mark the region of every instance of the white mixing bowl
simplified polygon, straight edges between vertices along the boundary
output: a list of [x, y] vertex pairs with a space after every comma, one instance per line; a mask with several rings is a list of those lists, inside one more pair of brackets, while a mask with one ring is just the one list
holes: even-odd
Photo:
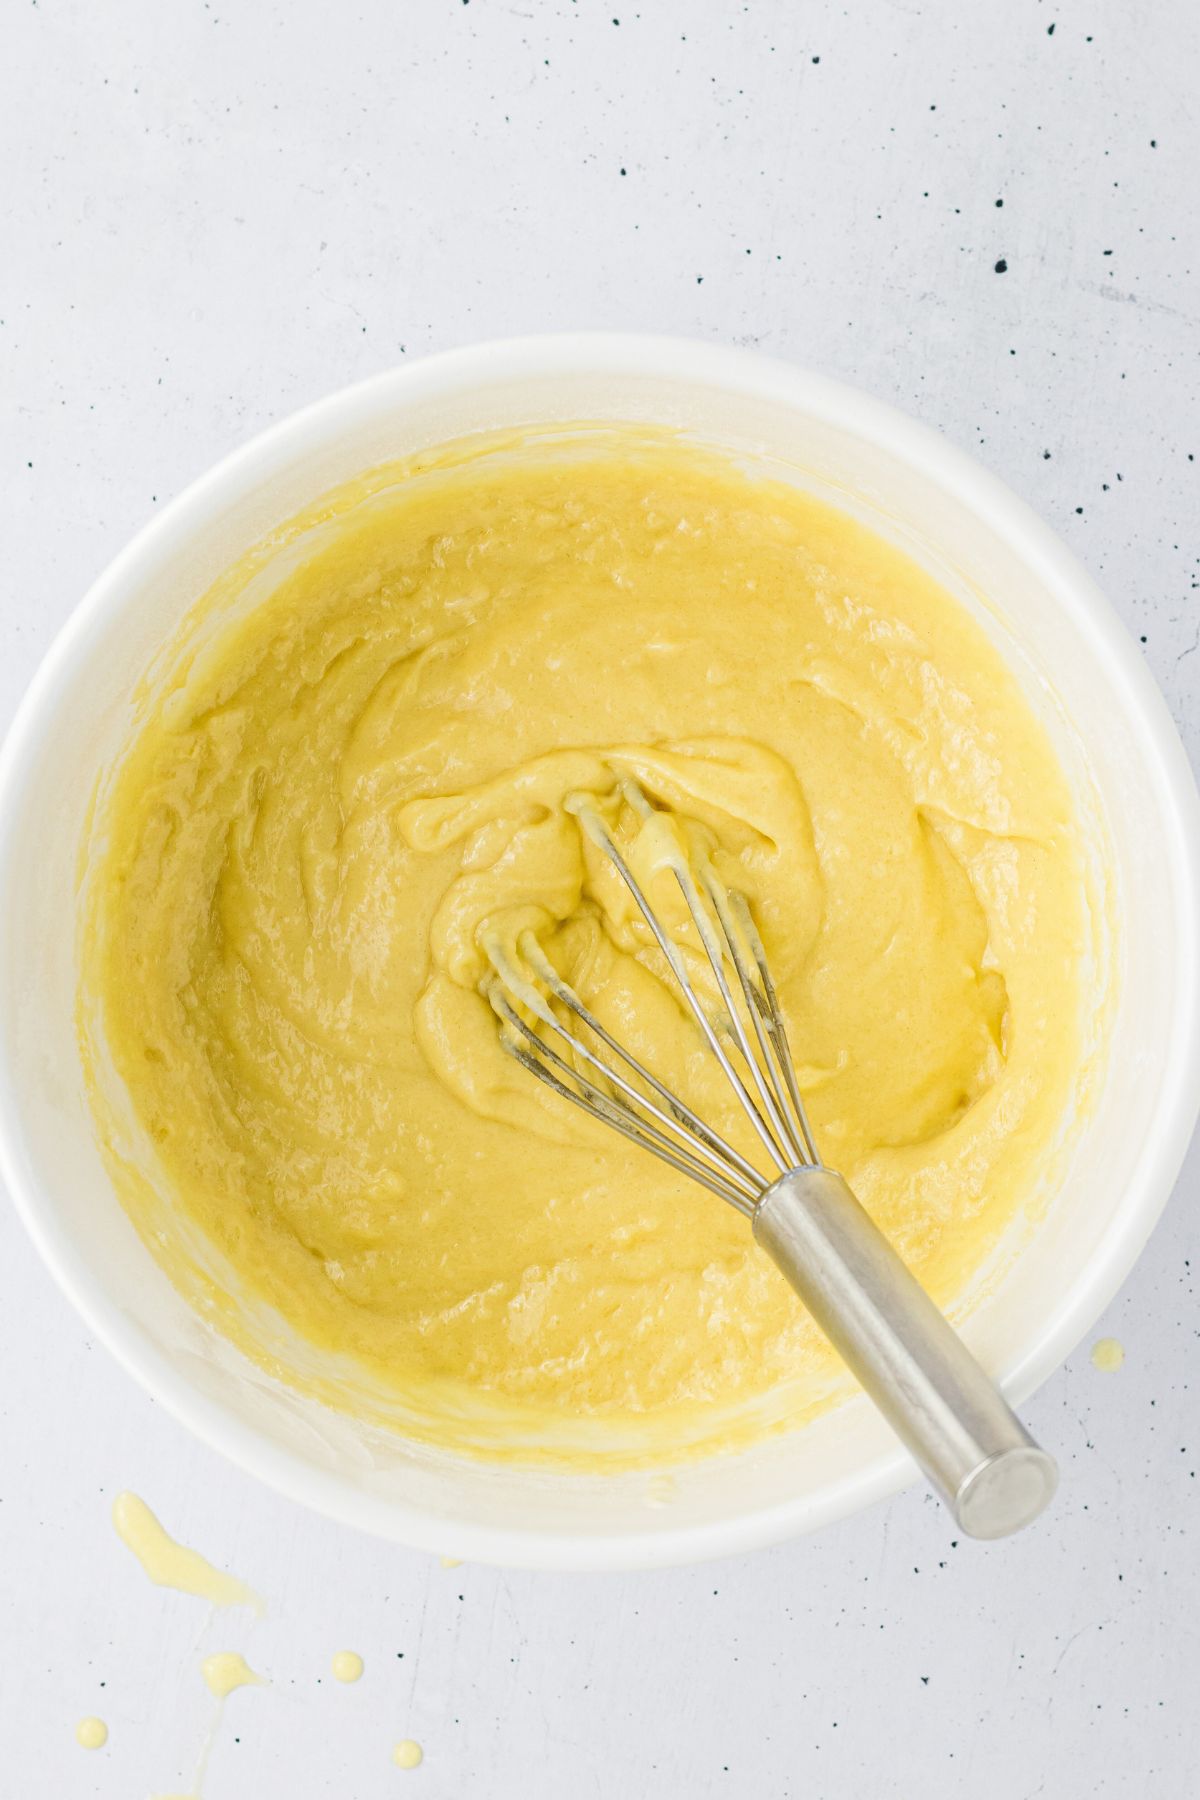
[[485, 344], [381, 375], [307, 409], [237, 451], [156, 516], [91, 589], [63, 630], [23, 701], [0, 760], [0, 1168], [40, 1252], [93, 1331], [164, 1405], [200, 1436], [279, 1489], [340, 1519], [416, 1546], [504, 1564], [599, 1568], [691, 1561], [777, 1541], [868, 1505], [913, 1479], [914, 1467], [861, 1396], [754, 1451], [680, 1468], [668, 1484], [645, 1475], [577, 1476], [472, 1463], [366, 1430], [271, 1380], [203, 1325], [148, 1253], [117, 1201], [95, 1144], [74, 1032], [76, 859], [97, 774], [123, 742], [132, 688], [189, 604], [254, 542], [334, 484], [386, 459], [476, 431], [533, 422], [611, 419], [665, 423], [764, 462], [849, 509], [904, 546], [977, 613], [1008, 656], [1054, 738], [1083, 809], [1109, 847], [1117, 986], [1105, 1092], [1078, 1136], [1062, 1186], [1042, 1220], [1022, 1225], [965, 1325], [965, 1336], [1018, 1402], [1063, 1360], [1117, 1289], [1163, 1208], [1187, 1145], [1200, 1094], [1200, 805], [1172, 722], [1133, 645], [1085, 571], [1021, 501], [941, 438], [858, 392], [756, 355], [667, 339], [581, 335]]

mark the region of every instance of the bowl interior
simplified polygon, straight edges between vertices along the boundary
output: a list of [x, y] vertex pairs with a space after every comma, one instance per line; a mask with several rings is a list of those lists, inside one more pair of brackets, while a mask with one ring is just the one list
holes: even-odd
[[1195, 794], [1173, 728], [1120, 627], [1081, 571], [1021, 504], [934, 437], [848, 390], [747, 357], [686, 346], [567, 341], [469, 352], [381, 378], [312, 409], [236, 455], [174, 504], [105, 574], [50, 655], [10, 736], [0, 776], [0, 1147], [9, 1184], [54, 1269], [96, 1330], [158, 1396], [203, 1435], [278, 1486], [345, 1519], [412, 1543], [494, 1561], [590, 1566], [680, 1560], [772, 1540], [846, 1512], [901, 1484], [912, 1466], [861, 1397], [751, 1451], [658, 1474], [576, 1475], [473, 1463], [359, 1425], [269, 1378], [202, 1322], [163, 1275], [118, 1204], [95, 1146], [74, 1030], [76, 858], [96, 780], [127, 734], [131, 690], [187, 607], [252, 544], [330, 487], [384, 460], [475, 431], [583, 418], [673, 425], [815, 491], [902, 545], [977, 614], [1009, 659], [1058, 747], [1086, 824], [1112, 935], [1095, 965], [1098, 984], [1116, 975], [1107, 1057], [1097, 1057], [1096, 1084], [1120, 1070], [1120, 1109], [1100, 1093], [1077, 1137], [1063, 1184], [1043, 1217], [1023, 1220], [964, 1301], [966, 1338], [1018, 1398], [1054, 1366], [1112, 1294], [1165, 1201], [1193, 1119], [1195, 1080]]

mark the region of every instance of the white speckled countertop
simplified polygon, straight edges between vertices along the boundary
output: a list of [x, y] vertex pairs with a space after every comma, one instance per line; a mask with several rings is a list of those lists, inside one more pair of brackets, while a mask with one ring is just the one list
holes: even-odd
[[[991, 7], [952, 0], [716, 1], [532, 0], [289, 0], [10, 0], [0, 56], [0, 445], [6, 530], [0, 589], [0, 711], [6, 719], [52, 634], [89, 581], [154, 508], [233, 445], [313, 397], [404, 358], [484, 336], [576, 326], [661, 330], [754, 345], [845, 377], [941, 428], [1023, 493], [1081, 554], [1142, 642], [1195, 760], [1200, 748], [1200, 220], [1195, 203], [1200, 14], [1183, 0], [1009, 0]], [[968, 1794], [975, 1800], [1189, 1799], [1200, 1767], [1200, 1483], [1196, 1154], [1161, 1227], [1102, 1326], [1128, 1347], [1119, 1373], [1096, 1372], [1085, 1344], [1027, 1408], [1036, 1431], [1061, 1454], [1066, 1482], [1053, 1514], [1023, 1540], [990, 1549], [964, 1543], [920, 1489], [813, 1539], [709, 1568], [605, 1579], [453, 1570], [338, 1529], [272, 1496], [184, 1435], [89, 1340], [7, 1211], [0, 1213], [0, 1791], [16, 1800], [130, 1800], [188, 1788], [213, 1705], [198, 1672], [203, 1652], [240, 1648], [274, 1683], [229, 1698], [203, 1788], [205, 1800], [626, 1796], [631, 1800], [900, 1800]], [[109, 1527], [109, 1502], [123, 1485], [141, 1492], [177, 1533], [250, 1580], [272, 1603], [263, 1625], [208, 1623], [200, 1603], [150, 1587]], [[94, 1711], [110, 1724], [105, 1751], [77, 1748], [74, 1721]], [[343, 1646], [366, 1657], [363, 1681], [339, 1688], [328, 1661]], [[417, 1772], [392, 1767], [391, 1745], [411, 1735], [426, 1747]]]

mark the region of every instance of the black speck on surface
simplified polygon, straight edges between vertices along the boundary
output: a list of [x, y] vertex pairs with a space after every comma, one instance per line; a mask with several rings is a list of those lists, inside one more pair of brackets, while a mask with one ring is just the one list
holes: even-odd
[[1048, 450], [1043, 450], [1043, 460], [1051, 460], [1051, 452]]
[[1053, 36], [1055, 29], [1055, 24], [1051, 23], [1047, 29], [1047, 36]]
[[994, 271], [999, 274], [1007, 272], [1008, 266], [1007, 261], [1001, 257], [994, 265]]
[[1082, 506], [1078, 506], [1074, 509], [1077, 515], [1082, 515], [1084, 510]]
[[1150, 148], [1157, 148], [1157, 141], [1153, 139], [1150, 142]]
[[820, 56], [813, 56], [811, 60], [814, 65], [819, 64], [821, 59]]
[[997, 198], [994, 203], [995, 207], [1002, 208], [1004, 204], [1003, 198]]
[[626, 168], [622, 167], [619, 172], [622, 177], [624, 177], [628, 174]]

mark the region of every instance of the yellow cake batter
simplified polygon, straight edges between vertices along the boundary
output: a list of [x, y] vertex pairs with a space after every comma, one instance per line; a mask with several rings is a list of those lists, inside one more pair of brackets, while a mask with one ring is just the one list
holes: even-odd
[[206, 1685], [216, 1698], [224, 1700], [239, 1687], [255, 1685], [267, 1685], [266, 1680], [250, 1667], [241, 1653], [226, 1651], [213, 1653], [204, 1658], [201, 1665], [201, 1672]]
[[154, 1247], [169, 1259], [169, 1231], [146, 1197], [163, 1194], [223, 1252], [247, 1294], [270, 1302], [309, 1343], [341, 1353], [426, 1436], [469, 1443], [468, 1416], [504, 1422], [493, 1448], [551, 1449], [562, 1421], [590, 1420], [624, 1451], [695, 1449], [802, 1414], [835, 1375], [833, 1360], [793, 1295], [734, 1212], [555, 1098], [503, 1054], [481, 984], [485, 942], [529, 926], [612, 1029], [718, 1124], [735, 1126], [732, 1099], [630, 920], [627, 898], [562, 803], [575, 790], [609, 795], [621, 774], [712, 835], [724, 878], [750, 894], [779, 987], [817, 1140], [938, 1298], [956, 1296], [1020, 1208], [1044, 1196], [1079, 1088], [1089, 931], [1082, 849], [1063, 772], [1005, 663], [967, 612], [905, 557], [840, 512], [662, 435], [581, 429], [573, 436], [467, 444], [369, 477], [323, 502], [245, 560], [195, 611], [144, 687], [132, 741], [97, 798], [85, 888], [80, 1020], [101, 1127], [120, 1188]]

